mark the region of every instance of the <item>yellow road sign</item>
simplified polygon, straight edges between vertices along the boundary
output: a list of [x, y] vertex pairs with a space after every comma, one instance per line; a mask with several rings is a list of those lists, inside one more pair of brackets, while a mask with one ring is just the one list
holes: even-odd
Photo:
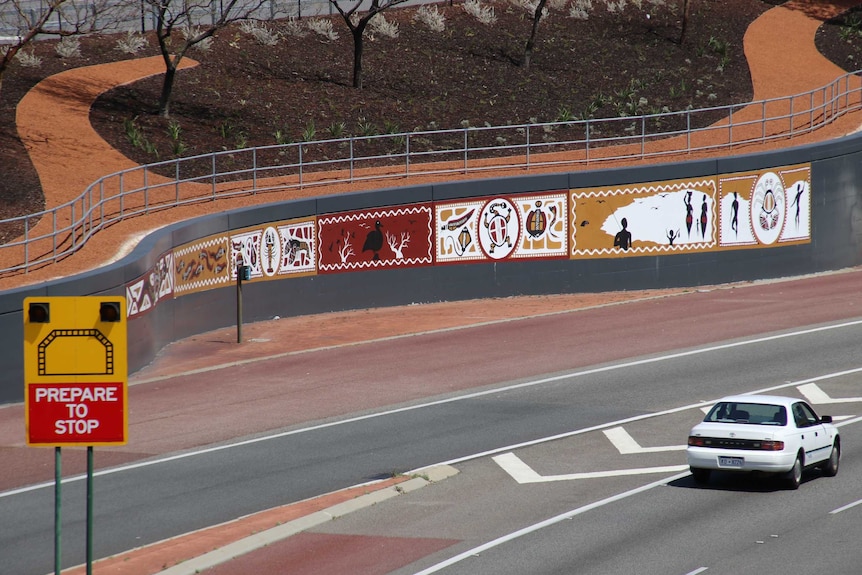
[[83, 296], [79, 297], [29, 297], [24, 300], [24, 334], [25, 408], [28, 445], [56, 446], [71, 445], [121, 445], [127, 442], [128, 411], [127, 398], [127, 330], [125, 297], [119, 296]]

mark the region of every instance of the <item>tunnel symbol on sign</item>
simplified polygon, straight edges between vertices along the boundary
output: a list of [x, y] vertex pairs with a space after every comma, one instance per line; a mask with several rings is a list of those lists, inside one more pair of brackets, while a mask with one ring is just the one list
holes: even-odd
[[39, 376], [62, 375], [112, 375], [114, 371], [114, 346], [102, 332], [97, 329], [70, 329], [68, 330], [53, 330], [38, 344], [38, 372]]

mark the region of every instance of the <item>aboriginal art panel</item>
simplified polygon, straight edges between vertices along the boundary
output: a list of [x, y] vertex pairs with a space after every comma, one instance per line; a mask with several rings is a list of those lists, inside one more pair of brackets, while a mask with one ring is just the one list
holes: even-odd
[[720, 245], [731, 247], [761, 247], [776, 244], [788, 244], [809, 243], [811, 235], [811, 204], [810, 165], [804, 164], [755, 173], [743, 173], [719, 178], [719, 193], [721, 204]]
[[241, 264], [250, 267], [250, 279], [272, 279], [289, 275], [308, 275], [316, 272], [315, 218], [311, 218], [274, 223], [267, 226], [250, 228], [235, 231], [230, 237], [230, 252], [231, 258], [230, 275], [232, 280], [236, 280], [236, 267]]
[[597, 258], [680, 253], [751, 247], [767, 247], [774, 244], [810, 243], [811, 192], [810, 187], [810, 164], [746, 173], [737, 173], [697, 179], [646, 183], [620, 187], [577, 189], [571, 191], [571, 238], [573, 258]]
[[168, 252], [161, 255], [153, 267], [136, 280], [126, 285], [127, 316], [131, 318], [142, 314], [154, 308], [163, 297], [172, 297], [174, 293], [173, 252]]
[[495, 261], [519, 258], [547, 259], [568, 257], [568, 221], [567, 210], [568, 194], [564, 192], [546, 193], [439, 203], [435, 205], [435, 255], [437, 263], [450, 263], [476, 261]]
[[185, 244], [174, 249], [173, 256], [174, 294], [179, 295], [220, 287], [227, 284], [230, 279], [228, 270], [230, 265], [229, 237], [222, 235], [204, 238]]
[[413, 267], [433, 264], [432, 239], [432, 206], [418, 204], [393, 208], [359, 211], [318, 217], [318, 273], [328, 273], [399, 267]]
[[625, 187], [578, 189], [572, 191], [571, 202], [572, 232], [573, 257], [612, 257], [682, 252], [707, 249], [716, 246], [716, 187], [714, 178], [709, 178], [629, 185]]

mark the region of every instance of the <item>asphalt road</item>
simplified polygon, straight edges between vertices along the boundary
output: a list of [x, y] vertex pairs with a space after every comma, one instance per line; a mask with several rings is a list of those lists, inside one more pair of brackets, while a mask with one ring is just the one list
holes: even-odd
[[[715, 292], [574, 314], [565, 314], [368, 344], [348, 350], [318, 352], [288, 365], [269, 362], [264, 369], [269, 380], [277, 373], [305, 378], [308, 387], [332, 385], [334, 372], [358, 377], [341, 391], [362, 394], [363, 381], [401, 386], [418, 378], [434, 401], [426, 404], [420, 393], [392, 404], [289, 426], [278, 434], [251, 434], [243, 445], [173, 454], [181, 457], [137, 461], [125, 470], [108, 470], [96, 479], [97, 558], [264, 509], [388, 475], [456, 459], [462, 474], [426, 489], [392, 509], [385, 504], [312, 533], [428, 538], [447, 542], [440, 551], [396, 565], [398, 575], [420, 571], [517, 530], [669, 476], [652, 473], [602, 476], [598, 481], [563, 480], [521, 485], [492, 457], [512, 452], [544, 476], [659, 466], [678, 466], [684, 462], [680, 450], [623, 455], [614, 448], [602, 430], [622, 426], [644, 445], [679, 445], [701, 412], [690, 406], [725, 394], [762, 389], [859, 368], [858, 349], [862, 328], [856, 322], [798, 333], [787, 328], [805, 318], [833, 319], [858, 305], [858, 294], [834, 295], [827, 304], [796, 298], [801, 293], [787, 284], [760, 291]], [[0, 573], [42, 575], [52, 570], [52, 486], [0, 492]], [[630, 515], [627, 507], [602, 523], [590, 514], [586, 529], [620, 530], [620, 525], [642, 521], [663, 531], [681, 520], [675, 514], [663, 515], [672, 505], [650, 503], [658, 488], [630, 500], [643, 501], [646, 511]], [[855, 373], [817, 380], [832, 397], [862, 397]], [[64, 484], [64, 509], [83, 509], [83, 481]], [[65, 541], [83, 541], [83, 516], [69, 512], [63, 526]], [[697, 493], [682, 482], [673, 501], [688, 499], [692, 515], [683, 525], [703, 513]], [[83, 562], [83, 546], [66, 544], [64, 566]], [[588, 563], [598, 570], [611, 550], [599, 542]], [[822, 479], [803, 486], [802, 494], [824, 484], [845, 485], [846, 467], [836, 480]], [[766, 337], [737, 337], [765, 327], [780, 328]], [[546, 572], [581, 562], [584, 558], [569, 557]], [[816, 295], [830, 292], [824, 285], [806, 287]], [[534, 556], [515, 546], [523, 562]], [[306, 540], [294, 537], [284, 545], [301, 545]], [[721, 489], [705, 495], [723, 501]], [[846, 458], [852, 461], [855, 451], [850, 441]], [[850, 415], [862, 405], [847, 403]], [[530, 447], [514, 447], [533, 440], [540, 443]], [[405, 374], [421, 366], [422, 376]], [[501, 547], [481, 560], [509, 549]], [[535, 560], [548, 554], [537, 550]]]

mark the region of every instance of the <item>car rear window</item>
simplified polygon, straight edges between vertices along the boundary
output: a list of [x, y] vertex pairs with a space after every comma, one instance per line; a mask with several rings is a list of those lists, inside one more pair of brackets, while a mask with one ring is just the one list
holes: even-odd
[[719, 422], [782, 426], [787, 425], [787, 413], [785, 407], [778, 405], [761, 404], [757, 403], [727, 402], [719, 402], [710, 410], [704, 419], [705, 422]]

